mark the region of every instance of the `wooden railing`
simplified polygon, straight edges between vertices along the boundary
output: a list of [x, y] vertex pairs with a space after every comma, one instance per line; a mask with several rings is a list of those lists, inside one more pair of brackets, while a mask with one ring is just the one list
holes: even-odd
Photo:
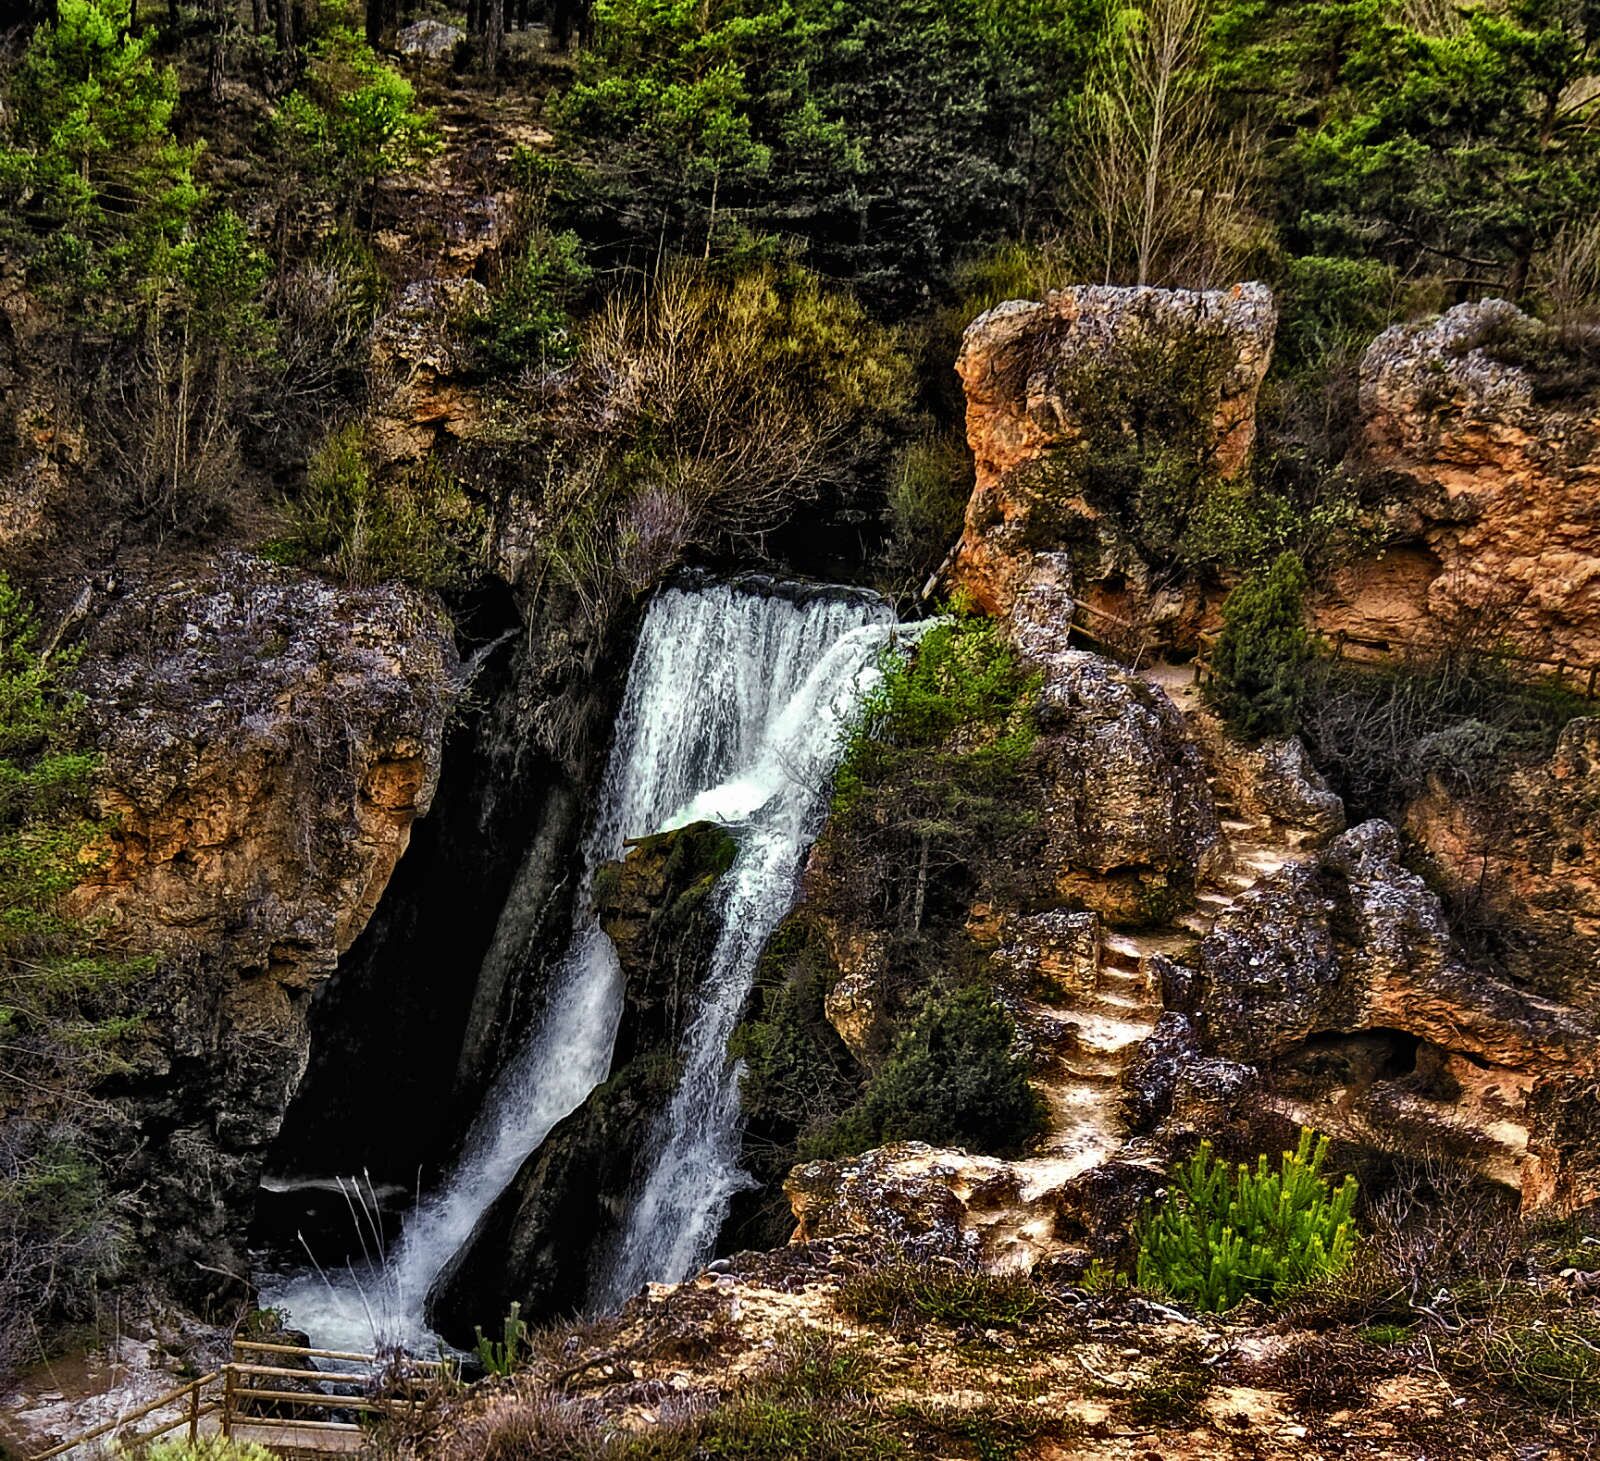
[[[365, 1431], [363, 1423], [342, 1416], [387, 1416], [405, 1413], [417, 1404], [419, 1390], [451, 1371], [449, 1362], [416, 1360], [405, 1356], [394, 1362], [375, 1355], [242, 1340], [233, 1345], [236, 1358], [217, 1370], [190, 1381], [131, 1411], [34, 1456], [31, 1461], [52, 1461], [97, 1440], [113, 1437], [121, 1448], [133, 1449], [182, 1430], [191, 1439], [212, 1429], [226, 1437], [242, 1433], [271, 1449], [291, 1449], [296, 1452], [349, 1450]], [[139, 1430], [136, 1423], [174, 1406], [178, 1413], [159, 1425]], [[373, 1392], [380, 1379], [394, 1382], [411, 1394], [379, 1395]], [[340, 1370], [322, 1370], [309, 1367], [318, 1360], [345, 1366]], [[239, 1354], [262, 1356], [267, 1362], [238, 1359]], [[291, 1380], [310, 1388], [288, 1389]], [[360, 1374], [348, 1368], [365, 1366]]]

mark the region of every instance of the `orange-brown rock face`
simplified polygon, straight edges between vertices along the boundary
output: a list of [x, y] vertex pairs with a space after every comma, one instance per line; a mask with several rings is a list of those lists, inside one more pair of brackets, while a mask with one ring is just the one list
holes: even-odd
[[1586, 663], [1600, 662], [1600, 470], [1600, 396], [1560, 390], [1558, 354], [1550, 332], [1502, 300], [1458, 306], [1434, 321], [1388, 329], [1369, 349], [1361, 369], [1362, 436], [1351, 466], [1386, 483], [1401, 500], [1395, 514], [1400, 543], [1382, 558], [1349, 569], [1317, 617], [1324, 628], [1378, 637], [1441, 633], [1464, 617], [1484, 621], [1493, 637], [1509, 633], [1527, 652]]
[[161, 1193], [152, 1226], [183, 1280], [196, 1280], [195, 1265], [241, 1272], [233, 1244], [251, 1203], [261, 1161], [308, 1058], [310, 994], [365, 926], [437, 784], [445, 719], [456, 688], [457, 662], [447, 619], [433, 601], [401, 588], [344, 589], [234, 553], [175, 582], [134, 581], [125, 585], [88, 630], [84, 678], [92, 727], [104, 757], [103, 802], [114, 822], [104, 863], [78, 897], [161, 962], [142, 999], [150, 1034], [122, 1100], [124, 1118], [139, 1134], [127, 1179]]
[[1404, 829], [1429, 856], [1440, 878], [1458, 899], [1475, 908], [1474, 922], [1493, 936], [1497, 957], [1523, 985], [1544, 995], [1593, 1008], [1600, 1000], [1600, 717], [1569, 721], [1549, 762], [1513, 769], [1504, 785], [1478, 797], [1455, 797], [1437, 783], [1408, 807]]
[[1044, 502], [1027, 469], [1079, 435], [1083, 404], [1074, 399], [1077, 377], [1111, 353], [1149, 345], [1166, 353], [1217, 351], [1220, 367], [1208, 385], [1214, 467], [1224, 478], [1240, 471], [1254, 441], [1256, 397], [1270, 358], [1277, 316], [1271, 295], [1263, 284], [1245, 284], [1223, 292], [1084, 286], [1051, 293], [1044, 302], [1008, 301], [985, 314], [968, 327], [957, 367], [966, 391], [968, 439], [976, 460], [976, 483], [950, 579], [988, 613], [1008, 613], [1035, 547], [1061, 547], [1060, 543], [1037, 543], [1041, 518], [1067, 513], [1091, 520], [1099, 514], [1093, 504]]

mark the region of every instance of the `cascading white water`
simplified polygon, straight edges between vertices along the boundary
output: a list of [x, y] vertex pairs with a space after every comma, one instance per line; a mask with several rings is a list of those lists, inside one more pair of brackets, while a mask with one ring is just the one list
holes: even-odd
[[[723, 928], [684, 1043], [685, 1074], [658, 1135], [654, 1163], [596, 1297], [625, 1296], [643, 1279], [679, 1278], [708, 1248], [741, 1178], [737, 1168], [737, 1088], [723, 1054], [766, 936], [791, 904], [800, 860], [820, 822], [843, 723], [870, 681], [894, 620], [883, 601], [861, 593], [769, 593], [746, 583], [701, 587], [664, 589], [652, 602], [634, 656], [583, 857], [585, 889], [601, 862], [621, 855], [625, 839], [707, 818], [729, 823], [740, 846], [723, 893]], [[432, 1342], [422, 1314], [428, 1288], [524, 1161], [608, 1073], [623, 994], [615, 952], [583, 898], [540, 1025], [495, 1082], [449, 1181], [413, 1211], [387, 1257], [362, 1268], [262, 1278], [262, 1302], [282, 1309], [322, 1347], [360, 1349], [378, 1340], [415, 1347]]]
[[881, 652], [891, 631], [887, 612], [835, 638], [792, 697], [771, 701], [761, 744], [747, 766], [679, 811], [675, 824], [710, 818], [729, 825], [738, 843], [735, 859], [721, 886], [721, 930], [680, 1048], [684, 1069], [672, 1101], [656, 1125], [648, 1171], [632, 1196], [626, 1227], [591, 1283], [591, 1301], [596, 1308], [616, 1307], [647, 1281], [678, 1282], [708, 1256], [731, 1200], [750, 1181], [739, 1168], [739, 1072], [726, 1058], [727, 1042], [750, 990], [757, 960], [771, 932], [792, 906], [803, 855], [820, 828], [846, 722], [877, 675]]

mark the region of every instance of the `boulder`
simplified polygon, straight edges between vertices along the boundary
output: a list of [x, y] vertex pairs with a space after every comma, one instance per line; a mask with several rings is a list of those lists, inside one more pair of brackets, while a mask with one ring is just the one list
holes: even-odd
[[1368, 349], [1360, 369], [1361, 432], [1349, 467], [1396, 498], [1391, 527], [1395, 545], [1378, 560], [1364, 559], [1345, 569], [1315, 613], [1323, 629], [1373, 637], [1430, 637], [1475, 625], [1478, 643], [1510, 637], [1527, 652], [1589, 665], [1600, 663], [1600, 523], [1591, 507], [1600, 485], [1600, 389], [1563, 357], [1558, 334], [1502, 299], [1458, 305], [1436, 319], [1387, 329]]
[[797, 1223], [794, 1241], [803, 1242], [861, 1234], [910, 1257], [978, 1261], [991, 1268], [1028, 1267], [1054, 1247], [1055, 1205], [1047, 1193], [1034, 1192], [1020, 1166], [999, 1159], [915, 1142], [898, 1142], [843, 1160], [813, 1162], [794, 1167], [784, 1185]]
[[396, 37], [396, 48], [401, 55], [435, 61], [452, 59], [458, 46], [465, 38], [465, 33], [459, 28], [434, 19], [420, 19], [401, 28]]
[[1039, 740], [1024, 772], [1038, 784], [1038, 824], [1043, 860], [1060, 898], [1124, 920], [1160, 919], [1182, 903], [1198, 879], [1226, 856], [1204, 763], [1183, 715], [1163, 691], [1108, 659], [1070, 646], [1071, 599], [1065, 594], [1063, 566], [1051, 555], [1023, 585], [1015, 606], [1011, 631], [1028, 662], [1040, 668]]

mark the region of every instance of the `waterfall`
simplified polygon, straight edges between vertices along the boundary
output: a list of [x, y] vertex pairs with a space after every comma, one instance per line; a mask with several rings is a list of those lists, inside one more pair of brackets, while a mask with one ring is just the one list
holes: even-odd
[[793, 904], [803, 855], [821, 827], [844, 724], [878, 673], [878, 661], [892, 631], [886, 614], [837, 636], [792, 693], [770, 697], [759, 743], [747, 765], [691, 802], [673, 819], [676, 825], [707, 818], [727, 823], [737, 843], [736, 857], [721, 887], [721, 929], [681, 1043], [682, 1074], [672, 1100], [656, 1124], [648, 1170], [631, 1196], [625, 1230], [591, 1282], [591, 1303], [598, 1309], [616, 1308], [646, 1281], [676, 1282], [689, 1275], [709, 1254], [733, 1196], [749, 1184], [739, 1165], [739, 1071], [726, 1060], [727, 1042], [748, 996], [762, 947]]
[[[631, 1292], [642, 1279], [678, 1279], [707, 1252], [732, 1196], [744, 1182], [737, 1168], [737, 1086], [723, 1053], [765, 939], [792, 902], [800, 860], [820, 825], [842, 726], [871, 678], [893, 629], [893, 614], [876, 596], [846, 591], [782, 590], [755, 580], [662, 590], [651, 603], [635, 652], [582, 856], [584, 890], [601, 862], [621, 856], [625, 839], [709, 818], [727, 823], [739, 847], [722, 893], [722, 929], [683, 1041], [684, 1076], [656, 1135], [653, 1160], [630, 1214], [625, 1238], [594, 1288], [597, 1301]], [[497, 1078], [446, 1184], [414, 1209], [388, 1254], [362, 1267], [327, 1275], [316, 1269], [261, 1281], [262, 1303], [282, 1309], [322, 1347], [360, 1349], [377, 1339], [416, 1348], [431, 1344], [422, 1309], [431, 1283], [526, 1159], [607, 1074], [623, 999], [615, 950], [597, 925], [585, 891], [541, 1021]]]

